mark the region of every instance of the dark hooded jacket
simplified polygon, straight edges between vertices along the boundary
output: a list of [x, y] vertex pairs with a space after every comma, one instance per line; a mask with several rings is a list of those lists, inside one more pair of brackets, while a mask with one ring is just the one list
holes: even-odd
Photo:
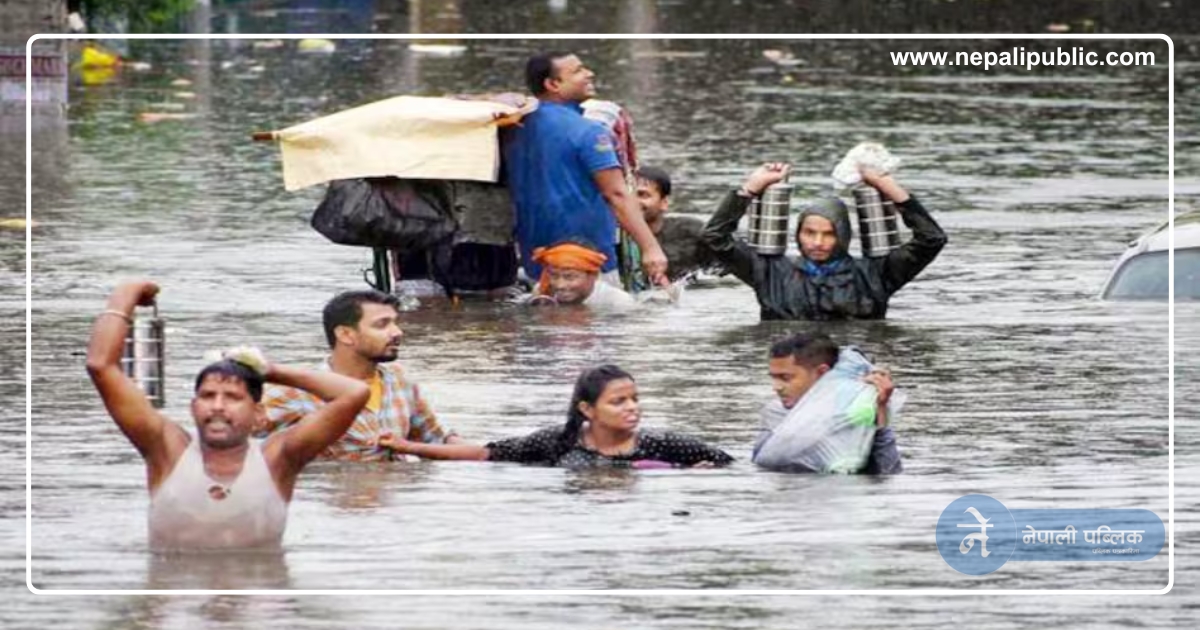
[[729, 271], [754, 289], [761, 308], [761, 319], [779, 320], [881, 319], [885, 317], [889, 298], [903, 286], [917, 276], [940, 252], [947, 240], [943, 231], [915, 197], [895, 204], [902, 219], [912, 232], [911, 239], [884, 257], [856, 259], [849, 255], [851, 225], [847, 208], [837, 199], [822, 200], [803, 210], [800, 221], [813, 214], [829, 219], [835, 226], [838, 242], [834, 255], [824, 266], [826, 273], [814, 274], [807, 272], [804, 259], [759, 254], [752, 246], [735, 238], [733, 234], [752, 199], [730, 192], [705, 227], [703, 239]]

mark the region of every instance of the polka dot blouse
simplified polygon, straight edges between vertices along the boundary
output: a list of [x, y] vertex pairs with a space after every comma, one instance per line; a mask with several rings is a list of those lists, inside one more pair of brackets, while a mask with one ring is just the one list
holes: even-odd
[[560, 456], [558, 444], [565, 428], [560, 426], [543, 429], [523, 437], [505, 439], [487, 444], [490, 460], [575, 468], [596, 467], [600, 466], [646, 468], [665, 466], [687, 467], [706, 462], [719, 466], [731, 463], [734, 459], [722, 450], [707, 445], [692, 437], [670, 432], [638, 431], [635, 449], [627, 453], [611, 456], [602, 454], [583, 445], [582, 436], [570, 450]]

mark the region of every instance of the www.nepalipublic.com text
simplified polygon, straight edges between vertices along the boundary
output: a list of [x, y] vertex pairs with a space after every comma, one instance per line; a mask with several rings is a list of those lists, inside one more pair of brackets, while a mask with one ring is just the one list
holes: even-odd
[[1153, 52], [1104, 52], [1088, 51], [1082, 47], [1060, 48], [1042, 51], [1027, 50], [1023, 47], [1015, 47], [1010, 50], [981, 52], [890, 52], [893, 65], [914, 66], [958, 66], [981, 67], [985, 70], [995, 67], [1024, 67], [1027, 71], [1037, 67], [1075, 66], [1155, 66], [1155, 56]]

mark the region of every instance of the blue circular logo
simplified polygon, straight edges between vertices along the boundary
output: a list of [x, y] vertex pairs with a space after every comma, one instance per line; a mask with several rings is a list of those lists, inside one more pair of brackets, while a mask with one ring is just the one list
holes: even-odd
[[1005, 564], [1016, 548], [1017, 530], [1014, 519], [1008, 509], [1000, 501], [985, 495], [974, 494], [964, 496], [952, 502], [942, 513], [937, 523], [936, 536], [937, 547], [944, 560], [955, 570], [968, 575], [984, 575], [995, 571]]

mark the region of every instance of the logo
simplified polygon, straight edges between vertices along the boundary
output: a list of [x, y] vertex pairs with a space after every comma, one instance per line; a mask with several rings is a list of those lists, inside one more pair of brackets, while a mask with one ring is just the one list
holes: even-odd
[[611, 136], [607, 134], [602, 134], [598, 136], [593, 148], [598, 153], [606, 153], [613, 152], [615, 149]]
[[1164, 522], [1153, 512], [1142, 509], [1009, 509], [996, 499], [985, 495], [967, 495], [952, 502], [943, 512], [937, 523], [936, 538], [939, 553], [952, 568], [967, 575], [982, 575], [996, 571], [1008, 561], [1143, 561], [1155, 557], [1165, 544], [1166, 536]]
[[972, 575], [982, 575], [993, 572], [1005, 564], [1014, 551], [1016, 539], [1016, 524], [1009, 510], [1000, 501], [985, 495], [967, 495], [952, 502], [943, 512], [938, 521], [936, 535], [938, 549], [943, 558], [954, 569], [962, 573]]

